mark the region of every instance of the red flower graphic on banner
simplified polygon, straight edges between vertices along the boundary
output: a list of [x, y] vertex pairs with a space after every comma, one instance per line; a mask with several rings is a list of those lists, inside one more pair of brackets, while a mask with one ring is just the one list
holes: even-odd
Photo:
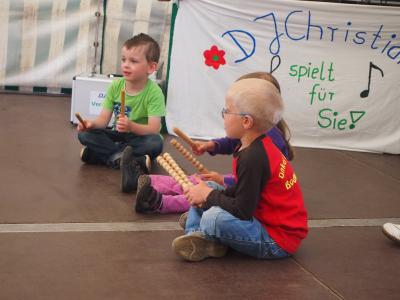
[[218, 46], [213, 45], [209, 50], [205, 50], [203, 53], [205, 59], [205, 63], [207, 66], [211, 66], [215, 69], [218, 69], [220, 65], [224, 65], [226, 62], [224, 58], [225, 52], [224, 50], [220, 50], [216, 47]]

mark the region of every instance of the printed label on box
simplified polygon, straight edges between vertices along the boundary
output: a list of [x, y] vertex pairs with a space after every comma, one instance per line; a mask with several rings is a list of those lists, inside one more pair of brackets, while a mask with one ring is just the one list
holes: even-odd
[[89, 112], [92, 115], [99, 115], [101, 111], [102, 107], [102, 103], [106, 96], [106, 93], [103, 91], [91, 91], [90, 95]]

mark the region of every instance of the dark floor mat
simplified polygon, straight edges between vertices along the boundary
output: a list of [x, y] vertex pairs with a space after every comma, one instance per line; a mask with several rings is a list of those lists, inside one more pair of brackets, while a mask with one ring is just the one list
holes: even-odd
[[339, 292], [346, 299], [358, 300], [380, 299], [391, 300], [399, 299], [400, 291], [400, 247], [388, 239], [383, 235], [380, 227], [353, 227], [341, 228], [313, 228], [295, 258], [304, 268], [308, 270], [329, 287]]
[[302, 300], [337, 299], [332, 293], [290, 259], [275, 261], [260, 261], [231, 252], [223, 259], [210, 259], [200, 263], [190, 263], [183, 261], [171, 251], [171, 241], [179, 232], [105, 233], [51, 233], [0, 235], [0, 299], [39, 299], [43, 300], [82, 299], [88, 300], [95, 299], [209, 299], [293, 299]]

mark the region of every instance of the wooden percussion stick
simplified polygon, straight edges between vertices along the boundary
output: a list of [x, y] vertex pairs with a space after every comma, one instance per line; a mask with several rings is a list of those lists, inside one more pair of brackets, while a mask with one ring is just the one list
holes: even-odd
[[183, 179], [182, 178], [168, 163], [162, 156], [158, 156], [156, 160], [167, 172], [167, 173], [173, 177], [176, 182], [177, 182], [184, 188], [190, 185], [192, 185], [190, 182], [188, 183]]
[[176, 181], [181, 185], [185, 184], [184, 180], [178, 175], [168, 163], [162, 156], [158, 156], [160, 157], [157, 157], [157, 161], [167, 172], [167, 173], [173, 177], [175, 181]]
[[187, 159], [193, 164], [198, 171], [204, 174], [205, 173], [209, 173], [209, 171], [205, 168], [203, 164], [202, 164], [195, 158], [193, 156], [190, 152], [179, 143], [176, 139], [172, 139], [170, 143]]
[[196, 146], [195, 145], [195, 142], [188, 136], [179, 129], [180, 128], [174, 127], [173, 129], [174, 133], [182, 139], [192, 147]]
[[196, 169], [203, 173], [206, 173], [206, 169], [205, 168], [197, 159], [192, 156], [188, 150], [184, 148], [181, 144], [177, 143], [176, 145], [176, 149], [188, 160], [193, 164]]
[[163, 157], [166, 162], [173, 168], [173, 172], [174, 170], [182, 180], [184, 180], [185, 183], [191, 186], [193, 185], [191, 181], [190, 181], [188, 177], [185, 173], [179, 166], [169, 153], [164, 153]]
[[190, 185], [191, 185], [191, 183], [184, 171], [181, 169], [177, 163], [172, 157], [169, 153], [165, 153], [162, 155], [164, 159], [168, 162], [170, 166], [172, 166], [175, 170], [185, 181], [186, 182]]
[[157, 159], [161, 166], [167, 171], [169, 175], [171, 175], [174, 179], [176, 181], [184, 188], [189, 186], [192, 185], [189, 181], [189, 183], [184, 180], [168, 163], [165, 159], [161, 158], [163, 159]]
[[125, 116], [125, 89], [124, 89], [122, 90], [121, 91], [121, 103], [120, 114], [121, 116]]
[[75, 113], [75, 115], [78, 120], [81, 124], [83, 128], [84, 129], [86, 130], [87, 128], [85, 123], [83, 119], [79, 113], [77, 113], [79, 112]]

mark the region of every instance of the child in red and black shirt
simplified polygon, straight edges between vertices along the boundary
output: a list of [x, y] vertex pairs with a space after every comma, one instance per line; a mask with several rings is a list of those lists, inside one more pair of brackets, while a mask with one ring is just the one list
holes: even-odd
[[264, 133], [277, 124], [281, 117], [283, 108], [282, 100], [277, 89], [270, 83], [260, 79], [244, 79], [233, 84], [227, 93], [223, 113], [225, 130], [228, 137], [240, 139], [241, 145], [234, 154], [233, 171], [236, 181], [233, 186], [223, 191], [214, 190], [199, 180], [199, 184], [186, 191], [185, 195], [191, 205], [185, 227], [185, 235], [175, 239], [172, 244], [174, 251], [180, 256], [189, 261], [199, 261], [209, 257], [223, 257], [229, 247], [239, 252], [258, 258], [271, 259], [288, 257], [295, 252], [307, 234], [307, 216], [298, 180], [289, 162]]

